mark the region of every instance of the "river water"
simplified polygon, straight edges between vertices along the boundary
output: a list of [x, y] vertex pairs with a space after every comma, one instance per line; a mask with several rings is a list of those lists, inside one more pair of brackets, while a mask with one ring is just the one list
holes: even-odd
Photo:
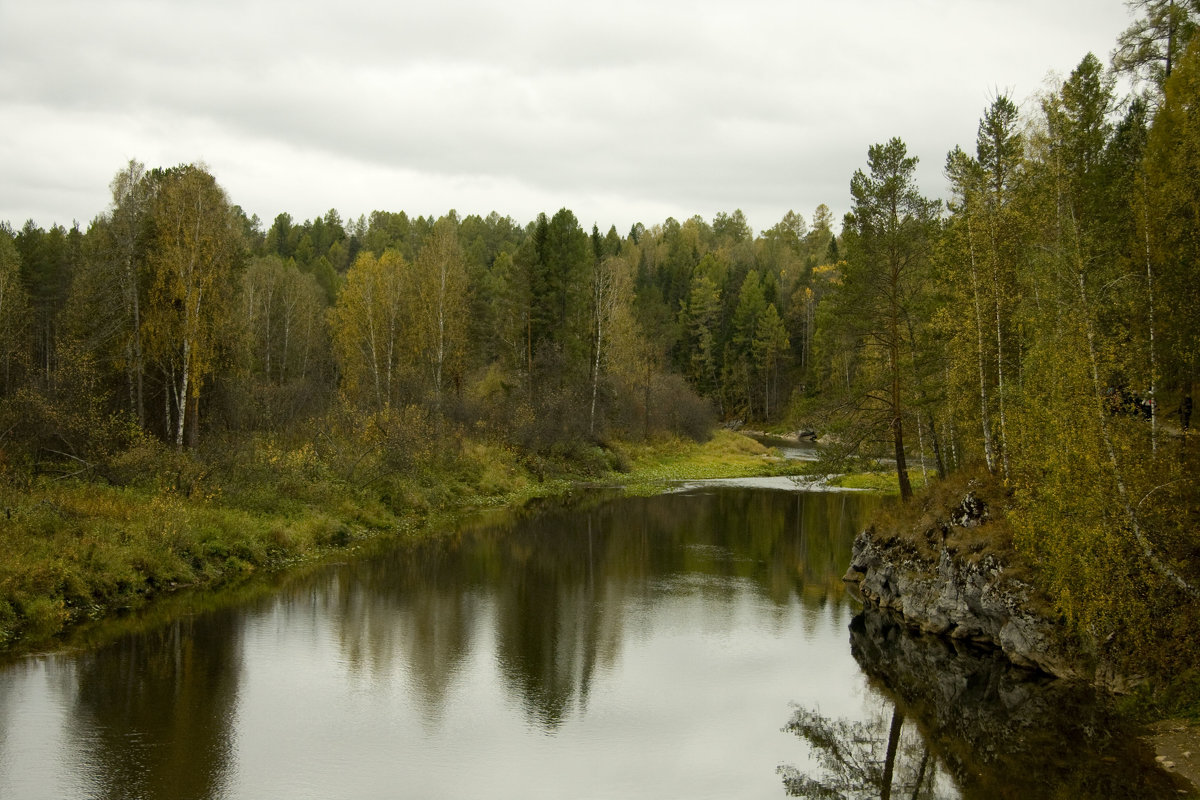
[[854, 534], [880, 499], [869, 495], [701, 485], [654, 498], [589, 497], [475, 520], [421, 542], [214, 598], [183, 598], [122, 630], [95, 631], [85, 648], [21, 659], [0, 669], [0, 798], [16, 800], [107, 798], [775, 798], [787, 796], [987, 798], [1178, 796], [1151, 756], [1087, 691], [1011, 669], [992, 655], [913, 635], [884, 616], [862, 614], [841, 583]]

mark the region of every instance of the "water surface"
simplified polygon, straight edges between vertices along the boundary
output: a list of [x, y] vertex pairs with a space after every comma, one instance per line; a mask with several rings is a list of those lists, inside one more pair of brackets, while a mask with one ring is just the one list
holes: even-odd
[[[188, 615], [80, 652], [26, 658], [0, 671], [0, 798], [541, 798], [783, 797], [833, 785], [845, 797], [880, 797], [885, 784], [904, 797], [1013, 797], [1000, 777], [1015, 768], [1085, 796], [1173, 796], [1143, 752], [1106, 742], [1070, 744], [1081, 728], [1109, 722], [1090, 696], [1076, 697], [1063, 725], [1040, 726], [1036, 720], [1065, 699], [988, 658], [912, 637], [886, 620], [859, 617], [841, 581], [854, 535], [878, 497], [721, 486], [650, 498], [600, 499], [475, 522], [413, 546], [330, 567], [230, 607]], [[1063, 741], [1052, 759], [1020, 742]], [[1090, 794], [1089, 775], [1103, 775], [1105, 795]], [[985, 737], [1003, 723], [1003, 737]]]

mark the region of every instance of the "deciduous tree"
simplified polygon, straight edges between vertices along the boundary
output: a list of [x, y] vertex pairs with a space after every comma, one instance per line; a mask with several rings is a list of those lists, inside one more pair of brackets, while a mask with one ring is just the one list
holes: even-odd
[[167, 388], [164, 398], [165, 428], [177, 448], [182, 448], [189, 423], [194, 441], [198, 433], [199, 397], [204, 386], [214, 369], [224, 327], [230, 313], [234, 271], [242, 256], [241, 229], [226, 196], [214, 178], [203, 166], [187, 165], [165, 172], [153, 208], [154, 239], [148, 263], [151, 277], [149, 303], [144, 319], [142, 340], [160, 370]]

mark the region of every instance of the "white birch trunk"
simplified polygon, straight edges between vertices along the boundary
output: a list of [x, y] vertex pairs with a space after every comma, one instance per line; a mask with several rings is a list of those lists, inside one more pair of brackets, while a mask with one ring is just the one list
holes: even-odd
[[977, 337], [977, 361], [979, 374], [981, 421], [986, 466], [989, 472], [995, 472], [995, 457], [991, 437], [985, 366], [983, 324], [973, 237], [972, 233], [970, 211], [966, 216], [971, 281], [975, 310]]

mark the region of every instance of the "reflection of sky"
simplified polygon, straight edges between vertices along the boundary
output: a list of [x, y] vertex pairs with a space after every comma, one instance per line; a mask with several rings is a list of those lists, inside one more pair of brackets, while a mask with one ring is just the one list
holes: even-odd
[[836, 716], [861, 717], [868, 692], [846, 646], [848, 613], [832, 604], [813, 615], [795, 600], [782, 613], [747, 582], [731, 581], [720, 602], [702, 587], [664, 583], [651, 595], [602, 612], [624, 616], [624, 637], [616, 664], [597, 670], [584, 710], [577, 701], [551, 733], [532, 720], [506, 685], [496, 654], [494, 607], [476, 615], [471, 649], [447, 688], [436, 721], [425, 717], [409, 665], [394, 661], [388, 675], [356, 673], [342, 660], [334, 622], [317, 616], [308, 630], [279, 626], [275, 610], [248, 626], [238, 716], [237, 760], [228, 788], [230, 797], [285, 796], [295, 798], [362, 797], [780, 797], [779, 763], [803, 763], [804, 745], [781, 729], [791, 715], [790, 702], [801, 702]]
[[[88, 796], [85, 774], [79, 768], [86, 759], [87, 753], [73, 753], [69, 745], [69, 691], [64, 693], [63, 684], [69, 682], [70, 669], [63, 669], [60, 660], [47, 658], [29, 658], [0, 673], [0, 760], [0, 798], [63, 798]], [[65, 755], [47, 759], [46, 753]], [[58, 760], [69, 757], [69, 763]]]

